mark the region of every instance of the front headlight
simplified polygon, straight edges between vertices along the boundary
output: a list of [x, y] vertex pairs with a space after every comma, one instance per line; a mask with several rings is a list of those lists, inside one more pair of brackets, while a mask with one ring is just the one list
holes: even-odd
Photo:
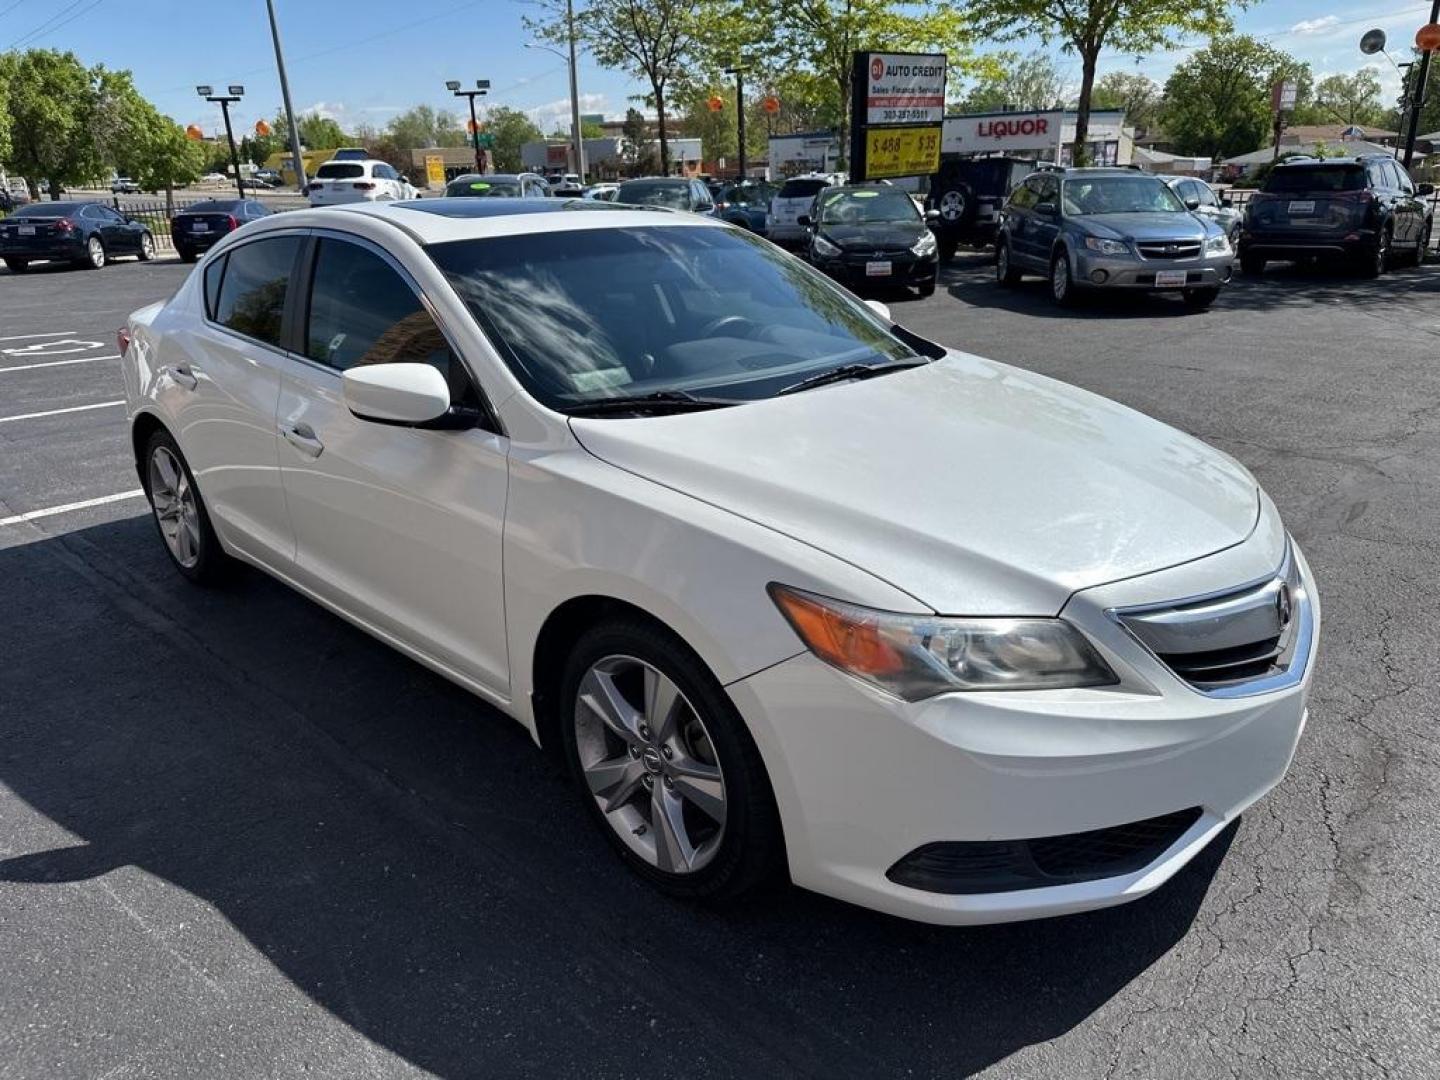
[[919, 256], [926, 256], [935, 253], [937, 249], [937, 243], [933, 234], [927, 230], [920, 238], [911, 249], [913, 253]]
[[1227, 236], [1223, 233], [1207, 239], [1205, 243], [1205, 255], [1222, 255], [1231, 253], [1231, 247]]
[[828, 257], [834, 257], [842, 254], [841, 249], [836, 245], [820, 235], [816, 235], [813, 240], [814, 249], [817, 254]]
[[916, 701], [947, 692], [1052, 689], [1113, 685], [1120, 680], [1087, 639], [1069, 623], [1057, 618], [954, 618], [881, 612], [772, 583], [769, 593], [801, 640], [818, 658], [903, 700]]
[[1088, 249], [1107, 255], [1125, 255], [1128, 251], [1127, 245], [1122, 241], [1087, 237], [1085, 242]]

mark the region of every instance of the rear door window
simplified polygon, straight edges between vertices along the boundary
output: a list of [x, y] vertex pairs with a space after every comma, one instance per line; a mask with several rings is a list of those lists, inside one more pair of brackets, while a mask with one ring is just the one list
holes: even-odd
[[291, 276], [301, 241], [299, 237], [283, 236], [258, 241], [233, 249], [229, 253], [214, 308], [214, 319], [229, 329], [278, 348], [282, 347], [282, 320]]
[[1263, 190], [1269, 193], [1319, 193], [1363, 190], [1367, 182], [1366, 170], [1360, 165], [1342, 166], [1330, 165], [1300, 166], [1277, 167], [1264, 183]]
[[793, 179], [785, 182], [781, 188], [778, 197], [784, 199], [812, 198], [828, 185], [825, 181], [817, 179]]

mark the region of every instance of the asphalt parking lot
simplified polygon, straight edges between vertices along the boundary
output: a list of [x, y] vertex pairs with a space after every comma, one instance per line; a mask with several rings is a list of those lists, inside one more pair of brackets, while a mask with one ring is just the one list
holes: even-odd
[[322, 1076], [845, 1077], [1433, 1077], [1440, 1050], [1440, 763], [1433, 734], [1440, 698], [1440, 416], [1440, 267], [1396, 271], [1376, 282], [1285, 266], [1231, 287], [1210, 311], [1191, 315], [1170, 299], [1109, 300], [1071, 313], [1052, 307], [1039, 280], [1010, 291], [994, 286], [984, 257], [961, 255], [928, 301], [893, 299], [895, 317], [923, 335], [1094, 389], [1207, 439], [1246, 462], [1275, 499], [1319, 579], [1326, 625], [1307, 731], [1287, 780], [1157, 894], [1124, 908], [1037, 923], [952, 931], [907, 924], [789, 889], [721, 914], [667, 901], [628, 874], [584, 816], [579, 799], [519, 728], [437, 677], [255, 572], [218, 593], [195, 590], [172, 570], [139, 497], [121, 409], [114, 332], [128, 310], [168, 295], [190, 269], [173, 260], [0, 276], [0, 1017], [0, 1077]]

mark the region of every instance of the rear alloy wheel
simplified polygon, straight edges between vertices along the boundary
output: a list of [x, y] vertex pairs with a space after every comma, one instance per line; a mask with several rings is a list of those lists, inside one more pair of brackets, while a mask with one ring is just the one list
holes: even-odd
[[88, 269], [101, 269], [107, 264], [107, 255], [102, 241], [96, 236], [91, 236], [87, 242], [85, 255], [81, 261], [81, 267]]
[[213, 584], [225, 578], [233, 567], [233, 562], [223, 551], [215, 534], [202, 499], [177, 444], [167, 431], [159, 430], [153, 434], [146, 448], [145, 487], [161, 537], [177, 569], [191, 581], [201, 584]]
[[1052, 296], [1057, 303], [1063, 306], [1071, 306], [1074, 302], [1075, 289], [1067, 256], [1061, 249], [1052, 260], [1050, 277]]
[[567, 755], [573, 772], [586, 791], [585, 802], [610, 842], [632, 868], [668, 894], [695, 899], [735, 898], [777, 875], [783, 863], [778, 816], [759, 753], [724, 690], [697, 658], [667, 633], [642, 621], [618, 620], [595, 627], [580, 639], [568, 660], [560, 698]]
[[1363, 275], [1370, 278], [1377, 278], [1383, 275], [1388, 267], [1390, 258], [1392, 235], [1388, 228], [1381, 232], [1374, 246], [1362, 256], [1360, 268]]
[[1006, 287], [1011, 287], [1019, 283], [1021, 276], [1020, 272], [1014, 268], [1012, 261], [1009, 242], [1003, 239], [997, 244], [995, 265], [997, 283]]
[[139, 257], [140, 261], [149, 261], [153, 259], [155, 255], [155, 243], [152, 234], [148, 232], [142, 233]]

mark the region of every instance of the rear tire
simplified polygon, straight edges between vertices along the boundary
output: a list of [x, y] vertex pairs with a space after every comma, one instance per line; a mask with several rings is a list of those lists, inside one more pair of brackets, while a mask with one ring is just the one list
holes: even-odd
[[86, 254], [76, 263], [81, 269], [96, 270], [101, 269], [107, 264], [108, 258], [104, 245], [98, 236], [91, 236], [86, 245]]
[[186, 248], [177, 248], [178, 255], [182, 262], [189, 263], [195, 263], [198, 259], [198, 253], [193, 250]]
[[942, 233], [937, 237], [938, 251], [938, 256], [941, 263], [948, 264], [953, 261], [957, 251], [959, 242], [956, 237]]
[[1267, 260], [1261, 256], [1249, 254], [1242, 254], [1240, 260], [1242, 272], [1250, 276], [1259, 276], [1263, 274], [1267, 264]]
[[1008, 239], [1001, 239], [997, 241], [996, 252], [996, 282], [1004, 287], [1013, 287], [1021, 281], [1021, 273], [1014, 267]]
[[208, 586], [218, 584], [230, 577], [236, 566], [235, 561], [223, 551], [194, 478], [177, 444], [168, 431], [161, 429], [153, 433], [147, 443], [141, 469], [145, 492], [163, 543], [177, 570], [192, 583]]
[[1427, 258], [1432, 230], [1432, 223], [1427, 221], [1423, 225], [1418, 245], [1409, 260], [1412, 265], [1418, 267], [1424, 265]]
[[1379, 236], [1373, 248], [1361, 255], [1358, 269], [1362, 276], [1373, 279], [1382, 276], [1388, 268], [1390, 260], [1392, 240], [1392, 234], [1388, 227]]
[[151, 261], [155, 255], [155, 242], [152, 234], [148, 231], [142, 234], [140, 250], [138, 254], [139, 260], [143, 262]]
[[6, 257], [4, 260], [6, 266], [11, 272], [17, 274], [24, 273], [28, 270], [29, 262], [26, 258]]
[[[782, 877], [785, 861], [779, 816], [760, 754], [733, 703], [710, 671], [678, 638], [640, 618], [619, 618], [601, 623], [583, 634], [568, 657], [558, 699], [565, 754], [587, 810], [607, 840], [634, 872], [668, 895], [694, 900], [719, 901], [735, 899]], [[652, 708], [647, 696], [655, 685], [669, 688], [670, 709]], [[673, 809], [668, 828], [653, 816], [662, 805]], [[709, 805], [722, 811], [718, 834]], [[617, 703], [607, 710], [592, 708], [585, 702]], [[711, 779], [694, 781], [706, 769]]]

